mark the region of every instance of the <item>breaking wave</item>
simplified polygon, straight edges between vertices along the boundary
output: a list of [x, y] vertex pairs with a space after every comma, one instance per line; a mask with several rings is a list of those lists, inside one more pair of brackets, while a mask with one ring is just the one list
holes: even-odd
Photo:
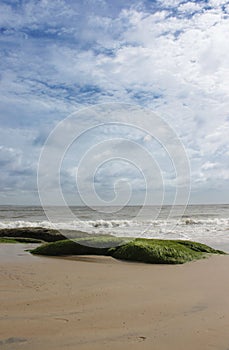
[[67, 221], [52, 223], [47, 220], [39, 221], [18, 220], [12, 221], [4, 220], [0, 221], [0, 229], [8, 228], [39, 227], [62, 230], [77, 230], [93, 234], [111, 234], [116, 236], [139, 237], [139, 236], [147, 238], [162, 238], [181, 239], [196, 240], [204, 243], [211, 242], [229, 241], [229, 218], [219, 218], [197, 219], [189, 218], [185, 217], [177, 221], [175, 219], [165, 220], [147, 220], [143, 221], [131, 220], [81, 220]]

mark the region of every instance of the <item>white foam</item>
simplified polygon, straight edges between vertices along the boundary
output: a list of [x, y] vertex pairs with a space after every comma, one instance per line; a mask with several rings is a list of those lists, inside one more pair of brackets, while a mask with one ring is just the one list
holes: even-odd
[[215, 218], [199, 219], [186, 218], [176, 221], [175, 219], [165, 220], [144, 220], [146, 221], [128, 220], [78, 220], [52, 223], [47, 220], [41, 221], [25, 221], [21, 220], [15, 221], [11, 221], [4, 220], [0, 222], [0, 228], [6, 228], [39, 227], [58, 229], [79, 230], [90, 233], [99, 234], [109, 233], [118, 236], [129, 236], [134, 237], [139, 236], [149, 238], [170, 238], [174, 239], [178, 238], [209, 242], [229, 242], [229, 218]]

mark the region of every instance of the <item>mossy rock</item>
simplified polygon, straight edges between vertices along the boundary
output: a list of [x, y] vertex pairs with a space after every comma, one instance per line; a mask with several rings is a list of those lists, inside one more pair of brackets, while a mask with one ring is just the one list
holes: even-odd
[[127, 243], [133, 239], [129, 238], [121, 237], [116, 237], [109, 235], [98, 235], [94, 236], [83, 238], [74, 239], [74, 241], [80, 244], [92, 247], [100, 248], [104, 248], [111, 249], [109, 248], [120, 246]]
[[133, 261], [137, 261], [141, 262], [159, 264], [180, 264], [197, 259], [204, 257], [203, 256], [203, 252], [198, 252], [178, 243], [177, 241], [162, 240], [140, 239], [135, 240], [116, 249], [111, 251], [112, 256], [118, 259]]
[[0, 243], [43, 243], [43, 241], [38, 239], [30, 238], [25, 238], [17, 237], [13, 238], [9, 237], [0, 237]]
[[226, 253], [220, 250], [217, 250], [206, 245], [205, 244], [191, 241], [183, 240], [176, 240], [176, 242], [185, 246], [193, 250], [198, 252], [202, 252], [212, 254], [226, 254]]
[[125, 239], [108, 236], [98, 236], [96, 237], [80, 238], [72, 240], [64, 240], [51, 243], [47, 243], [31, 251], [33, 254], [46, 255], [58, 256], [63, 255], [107, 255], [111, 247], [117, 246], [126, 243]]
[[108, 255], [117, 259], [158, 264], [181, 264], [190, 261], [202, 258], [210, 254], [226, 254], [223, 252], [219, 251], [200, 243], [188, 241], [174, 240], [143, 239], [139, 238], [132, 240], [126, 238], [122, 238], [98, 236], [99, 237], [82, 238], [74, 240], [66, 240], [45, 244], [31, 251], [32, 254], [48, 255], [52, 256], [69, 255]]
[[64, 240], [67, 238], [65, 237], [72, 238], [78, 238], [91, 236], [89, 234], [84, 232], [73, 230], [61, 230], [61, 234], [58, 230], [39, 227], [21, 227], [19, 228], [8, 228], [0, 229], [0, 237], [19, 238], [31, 238], [36, 239], [47, 242], [53, 242], [57, 241]]
[[18, 243], [16, 239], [9, 238], [5, 237], [0, 237], [0, 243], [8, 243], [6, 244], [11, 243]]

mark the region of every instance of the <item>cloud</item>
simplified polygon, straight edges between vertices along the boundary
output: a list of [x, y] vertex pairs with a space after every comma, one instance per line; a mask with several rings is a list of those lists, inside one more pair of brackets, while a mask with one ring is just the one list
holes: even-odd
[[[49, 0], [36, 1], [32, 0], [21, 2], [4, 1], [0, 4], [1, 80], [0, 88], [1, 98], [1, 109], [0, 122], [2, 130], [1, 144], [4, 148], [1, 165], [10, 164], [15, 167], [15, 187], [20, 178], [16, 176], [16, 171], [36, 167], [40, 149], [46, 137], [55, 125], [70, 113], [85, 106], [108, 101], [135, 103], [152, 109], [168, 122], [183, 142], [191, 162], [193, 189], [197, 191], [202, 186], [209, 186], [209, 191], [224, 186], [228, 175], [226, 168], [228, 153], [228, 120], [229, 94], [228, 90], [229, 68], [228, 54], [229, 42], [225, 34], [229, 29], [229, 8], [227, 2], [220, 0], [213, 0], [205, 2], [160, 0], [155, 2], [142, 1], [137, 2], [87, 1], [80, 2], [59, 0], [54, 3]], [[137, 135], [135, 130], [124, 131], [116, 130], [117, 135], [135, 140], [156, 154], [147, 135]], [[13, 162], [10, 149], [14, 149], [13, 154], [21, 151], [21, 163]], [[79, 146], [79, 155], [91, 142], [86, 136], [84, 146]], [[96, 138], [103, 139], [105, 130], [100, 130]], [[64, 181], [70, 185], [71, 181], [66, 170]], [[66, 162], [66, 169], [70, 169], [71, 156]], [[32, 184], [35, 178], [33, 170], [30, 176]], [[29, 159], [32, 165], [25, 164], [23, 159]], [[106, 129], [108, 134], [115, 135], [111, 129]], [[79, 122], [79, 127], [85, 122], [82, 118]], [[166, 169], [161, 161], [162, 171]], [[209, 164], [217, 164], [212, 169]], [[26, 187], [26, 183], [17, 187]]]
[[36, 191], [35, 174], [35, 169], [34, 164], [24, 160], [20, 150], [16, 150], [12, 148], [8, 148], [1, 146], [0, 149], [0, 163], [1, 171], [0, 175], [1, 187], [1, 193], [9, 193], [7, 192], [14, 193], [16, 197], [20, 192], [25, 191]]

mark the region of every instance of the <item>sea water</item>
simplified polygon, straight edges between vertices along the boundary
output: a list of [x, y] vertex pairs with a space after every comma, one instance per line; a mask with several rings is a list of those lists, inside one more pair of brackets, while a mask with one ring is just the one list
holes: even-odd
[[171, 206], [150, 206], [142, 209], [140, 206], [126, 206], [121, 209], [117, 208], [110, 208], [106, 210], [102, 207], [93, 208], [83, 207], [70, 207], [71, 215], [67, 215], [63, 208], [59, 207], [53, 207], [52, 212], [56, 214], [51, 219], [46, 216], [46, 212], [42, 207], [30, 206], [0, 206], [0, 228], [41, 227], [48, 228], [78, 230], [93, 234], [111, 234], [115, 236], [141, 237], [150, 238], [177, 239], [192, 240], [211, 245], [211, 246], [229, 251], [229, 204], [223, 204], [221, 205], [190, 205], [185, 208], [180, 206], [173, 207]]

